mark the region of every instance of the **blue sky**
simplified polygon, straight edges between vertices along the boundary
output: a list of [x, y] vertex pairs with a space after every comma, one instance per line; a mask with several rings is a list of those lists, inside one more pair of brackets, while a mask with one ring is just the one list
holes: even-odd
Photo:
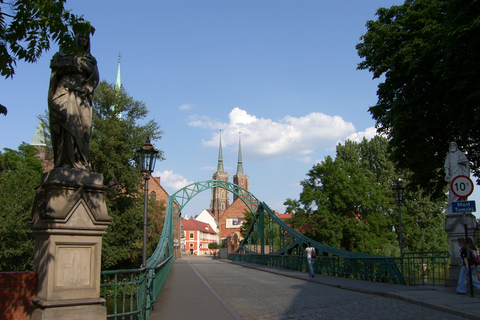
[[[250, 191], [276, 211], [284, 212], [283, 202], [288, 198], [297, 198], [301, 190], [299, 183], [313, 165], [329, 155], [335, 156], [335, 145], [348, 139], [360, 141], [365, 136], [370, 139], [374, 134], [374, 123], [367, 109], [376, 103], [377, 82], [368, 71], [355, 70], [360, 60], [354, 47], [366, 31], [365, 24], [380, 7], [402, 4], [400, 0], [272, 1], [195, 0], [183, 1], [114, 1], [68, 0], [65, 7], [89, 20], [97, 30], [91, 39], [93, 55], [97, 58], [101, 79], [114, 83], [116, 79], [119, 52], [121, 56], [121, 80], [126, 91], [136, 100], [143, 101], [150, 111], [149, 118], [157, 121], [164, 132], [163, 139], [152, 142], [156, 148], [164, 150], [166, 160], [157, 163], [154, 175], [161, 176], [162, 184], [170, 194], [191, 183], [211, 179], [217, 164], [220, 129], [222, 133], [224, 166], [231, 180], [236, 171], [239, 132], [241, 132], [244, 173], [249, 175]], [[46, 111], [50, 59], [57, 50], [55, 44], [36, 64], [19, 63], [13, 80], [1, 80], [1, 102], [9, 108], [8, 116], [0, 118], [0, 149], [7, 148], [17, 149], [22, 141], [30, 142], [38, 121], [36, 116]], [[189, 216], [198, 214], [210, 205], [210, 191], [198, 195], [186, 207], [183, 213]], [[476, 191], [470, 201], [479, 197]]]

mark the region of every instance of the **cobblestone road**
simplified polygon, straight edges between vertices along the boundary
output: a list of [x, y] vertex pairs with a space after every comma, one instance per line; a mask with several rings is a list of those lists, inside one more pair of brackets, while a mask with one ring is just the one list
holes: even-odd
[[201, 257], [187, 258], [189, 263], [228, 304], [245, 320], [258, 319], [289, 319], [293, 320], [332, 319], [434, 319], [464, 319], [464, 318], [394, 299], [347, 290], [278, 275], [232, 264], [227, 265], [223, 262]]

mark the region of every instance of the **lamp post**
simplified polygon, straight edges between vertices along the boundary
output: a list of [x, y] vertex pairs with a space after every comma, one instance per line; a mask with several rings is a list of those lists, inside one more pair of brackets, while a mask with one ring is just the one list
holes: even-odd
[[401, 179], [398, 179], [394, 187], [392, 187], [393, 190], [397, 192], [397, 196], [396, 200], [398, 208], [399, 218], [399, 241], [401, 257], [403, 258], [403, 242], [402, 227], [401, 210], [401, 206], [404, 199], [403, 200], [404, 194], [404, 188], [401, 183]]
[[136, 151], [141, 154], [141, 172], [143, 173], [144, 185], [144, 197], [143, 230], [143, 243], [142, 266], [145, 267], [146, 265], [146, 259], [147, 237], [147, 224], [148, 220], [147, 216], [148, 202], [148, 181], [150, 178], [150, 174], [154, 171], [156, 155], [160, 152], [155, 149], [151, 143], [148, 137], [147, 140], [143, 147]]

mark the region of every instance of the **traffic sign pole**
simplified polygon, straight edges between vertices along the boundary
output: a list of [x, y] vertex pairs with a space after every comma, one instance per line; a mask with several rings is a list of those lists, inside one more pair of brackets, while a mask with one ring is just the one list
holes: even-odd
[[[472, 180], [468, 177], [464, 175], [459, 175], [452, 179], [450, 186], [450, 191], [456, 196], [462, 200], [460, 201], [465, 201], [473, 192], [473, 184]], [[463, 211], [464, 223], [467, 260], [467, 270], [469, 274], [470, 290], [472, 298], [474, 295], [473, 291], [472, 272], [471, 267], [469, 263], [471, 256], [470, 250], [468, 242], [468, 228], [467, 224], [466, 211]], [[451, 204], [453, 209], [453, 203]]]

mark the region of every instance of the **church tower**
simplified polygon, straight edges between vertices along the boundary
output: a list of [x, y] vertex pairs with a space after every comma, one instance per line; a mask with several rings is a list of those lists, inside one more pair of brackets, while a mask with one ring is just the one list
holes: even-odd
[[[213, 187], [212, 190], [212, 194], [210, 208], [212, 214], [216, 219], [220, 219], [224, 212], [229, 206], [229, 192], [225, 189], [218, 187]], [[212, 180], [219, 180], [228, 182], [228, 173], [224, 172], [223, 161], [222, 147], [221, 138], [221, 133], [220, 135], [219, 152], [217, 170], [212, 176]]]
[[54, 168], [53, 157], [49, 152], [47, 148], [46, 138], [44, 126], [42, 120], [39, 120], [37, 127], [30, 143], [31, 146], [35, 147], [38, 151], [37, 158], [42, 161], [42, 166], [45, 172], [50, 170]]
[[39, 121], [34, 134], [30, 143], [30, 145], [35, 147], [38, 151], [37, 157], [41, 160], [46, 160], [48, 159], [47, 154], [47, 146], [45, 136], [45, 132], [42, 120], [39, 120]]
[[[240, 132], [239, 134], [239, 141], [238, 158], [237, 171], [235, 175], [233, 177], [233, 183], [243, 188], [244, 189], [249, 190], [249, 186], [248, 175], [244, 174], [243, 169], [242, 155], [241, 148], [241, 141]], [[237, 195], [234, 195], [233, 201], [235, 201], [238, 197]]]
[[[121, 62], [121, 55], [119, 54], [118, 64], [117, 75], [115, 84], [114, 88], [115, 90], [117, 95], [119, 95], [120, 94], [122, 90], [121, 77], [121, 70], [120, 66]], [[112, 110], [115, 114], [116, 112], [116, 116], [118, 119], [122, 119], [122, 114], [118, 107], [119, 106], [114, 105], [113, 107], [112, 105]], [[114, 110], [117, 108], [119, 110]]]

